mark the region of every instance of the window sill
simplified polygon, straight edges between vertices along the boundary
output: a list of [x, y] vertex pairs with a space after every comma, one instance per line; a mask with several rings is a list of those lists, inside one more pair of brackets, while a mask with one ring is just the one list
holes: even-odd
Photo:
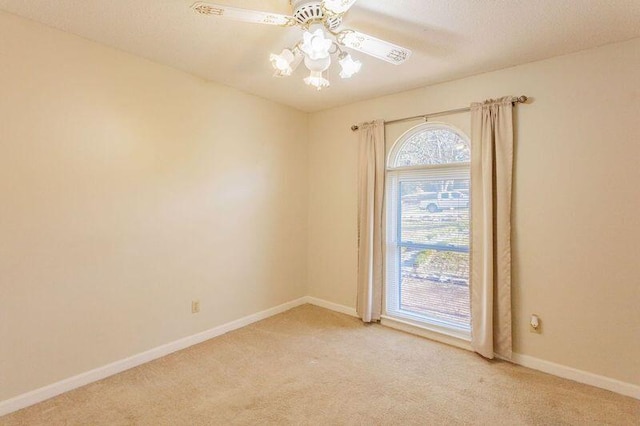
[[415, 323], [409, 320], [394, 318], [384, 315], [381, 317], [381, 324], [385, 326], [433, 340], [442, 343], [463, 349], [473, 351], [470, 341], [470, 337], [464, 333], [459, 333], [436, 326]]

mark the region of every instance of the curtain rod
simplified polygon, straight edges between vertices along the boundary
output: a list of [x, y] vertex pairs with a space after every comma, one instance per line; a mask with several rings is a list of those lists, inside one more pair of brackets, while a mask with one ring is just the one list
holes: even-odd
[[[447, 115], [471, 111], [471, 107], [462, 108], [449, 110], [438, 112], [403, 118], [388, 121], [384, 121], [384, 125], [390, 124], [420, 119], [424, 119], [425, 121], [429, 118]], [[523, 95], [521, 96], [512, 98], [512, 103], [516, 104], [519, 103], [527, 103], [528, 97]], [[360, 128], [358, 125], [354, 125], [350, 127], [352, 131], [356, 131]]]

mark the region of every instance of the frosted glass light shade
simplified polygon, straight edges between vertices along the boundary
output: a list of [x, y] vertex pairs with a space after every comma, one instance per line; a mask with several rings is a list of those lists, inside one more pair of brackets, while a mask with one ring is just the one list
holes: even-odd
[[270, 58], [272, 65], [276, 71], [276, 76], [290, 76], [294, 70], [291, 65], [295, 59], [294, 55], [292, 51], [288, 49], [284, 49], [280, 55], [272, 54], [271, 53]]
[[309, 58], [313, 60], [325, 58], [329, 56], [329, 51], [333, 43], [333, 40], [325, 38], [325, 34], [321, 27], [312, 32], [306, 31], [303, 35], [303, 42], [300, 48]]
[[350, 54], [344, 53], [339, 56], [339, 62], [342, 68], [340, 75], [342, 79], [350, 78], [361, 70], [362, 64], [361, 62], [352, 58]]
[[304, 61], [306, 67], [311, 71], [318, 72], [322, 72], [326, 70], [330, 67], [331, 63], [331, 57], [329, 56], [319, 59], [314, 60], [307, 56], [306, 55]]
[[322, 72], [312, 71], [311, 72], [310, 76], [304, 79], [306, 84], [315, 87], [319, 91], [326, 87], [330, 85], [329, 81], [323, 77]]

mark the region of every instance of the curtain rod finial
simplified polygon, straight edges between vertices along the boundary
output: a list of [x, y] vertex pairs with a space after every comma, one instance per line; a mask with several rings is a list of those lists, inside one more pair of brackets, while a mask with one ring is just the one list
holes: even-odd
[[352, 127], [351, 125], [351, 130], [354, 131], [355, 131], [359, 130], [359, 126], [355, 125], [353, 125]]
[[517, 101], [520, 103], [526, 103], [528, 101], [528, 97], [524, 95], [523, 95], [519, 97], [518, 96]]

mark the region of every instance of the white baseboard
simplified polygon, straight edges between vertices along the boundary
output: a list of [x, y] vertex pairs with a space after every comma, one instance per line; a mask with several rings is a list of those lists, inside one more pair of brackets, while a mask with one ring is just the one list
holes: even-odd
[[304, 299], [306, 303], [310, 304], [331, 310], [337, 312], [352, 316], [357, 318], [357, 313], [355, 308], [349, 307], [314, 297], [306, 296]]
[[[200, 333], [177, 340], [130, 357], [89, 371], [15, 397], [4, 401], [0, 401], [0, 416], [2, 416], [88, 384], [116, 374], [232, 331], [307, 303], [337, 312], [352, 316], [357, 318], [356, 309], [314, 297], [306, 296], [210, 329]], [[640, 386], [543, 360], [526, 355], [514, 353], [512, 361], [516, 364], [575, 381], [612, 391], [624, 395], [640, 399]]]
[[[544, 360], [526, 355], [514, 353], [510, 362], [515, 364], [567, 379], [611, 391], [638, 399], [640, 399], [640, 386], [615, 379]], [[343, 305], [312, 297], [307, 297], [305, 302], [338, 312], [354, 316], [357, 316], [354, 308], [350, 308]], [[436, 338], [432, 335], [419, 333], [412, 329], [399, 327], [394, 324], [389, 324], [387, 320], [385, 325], [400, 329], [410, 333], [416, 334], [464, 349], [470, 350], [469, 346], [456, 344], [456, 342], [441, 338]]]
[[306, 297], [303, 297], [263, 311], [262, 311], [190, 336], [162, 345], [152, 349], [95, 369], [77, 375], [18, 396], [0, 402], [0, 416], [2, 416], [48, 399], [88, 384], [116, 374], [186, 348], [275, 315], [309, 302]]
[[593, 386], [638, 399], [640, 399], [640, 386], [604, 376], [585, 371], [522, 354], [513, 353], [512, 358], [512, 362], [519, 365], [536, 370], [581, 383]]

